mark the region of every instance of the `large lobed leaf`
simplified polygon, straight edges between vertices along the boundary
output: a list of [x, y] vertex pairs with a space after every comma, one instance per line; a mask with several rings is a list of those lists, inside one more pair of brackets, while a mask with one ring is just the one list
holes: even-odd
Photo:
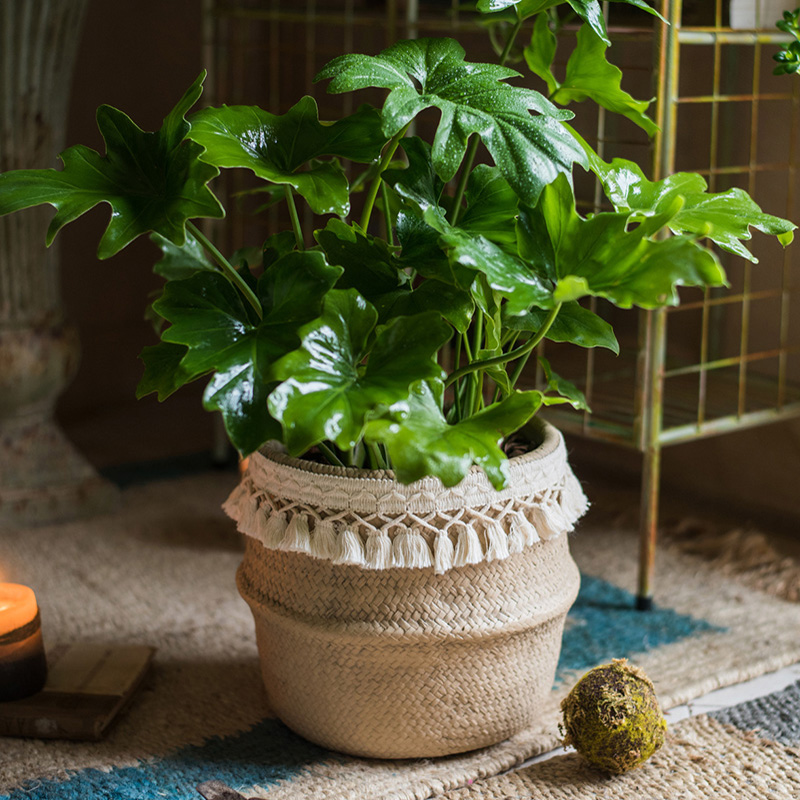
[[587, 295], [603, 297], [621, 307], [637, 306], [647, 308], [678, 304], [677, 286], [716, 286], [725, 284], [725, 275], [715, 255], [686, 236], [675, 236], [658, 240], [651, 238], [666, 228], [682, 207], [682, 198], [676, 197], [658, 214], [646, 218], [637, 224], [631, 221], [631, 212], [600, 213], [585, 220], [577, 214], [571, 189], [566, 179], [560, 178], [546, 189], [537, 208], [524, 210], [519, 217], [520, 250], [542, 274], [556, 284], [554, 299], [565, 303]]
[[407, 408], [409, 388], [416, 381], [441, 377], [442, 372], [434, 357], [439, 348], [450, 336], [453, 330], [433, 310], [411, 317], [401, 317], [376, 330], [377, 312], [355, 289], [331, 290], [325, 298], [321, 317], [301, 329], [302, 347], [286, 355], [276, 367], [275, 374], [282, 382], [269, 396], [269, 410], [283, 425], [284, 441], [290, 453], [298, 455], [320, 442], [329, 440], [345, 451], [351, 450], [362, 436], [369, 419], [391, 406], [403, 410]]
[[455, 40], [442, 38], [401, 41], [376, 56], [350, 54], [337, 57], [317, 75], [316, 80], [331, 79], [328, 91], [336, 93], [373, 87], [390, 89], [382, 112], [384, 134], [391, 137], [399, 132], [424, 109], [434, 107], [440, 110], [441, 116], [433, 142], [433, 164], [439, 177], [446, 182], [455, 175], [464, 158], [468, 137], [478, 134], [505, 178], [520, 198], [530, 204], [535, 203], [542, 188], [561, 174], [569, 173], [573, 161], [584, 162], [585, 156], [573, 137], [559, 122], [573, 117], [571, 113], [559, 110], [536, 91], [503, 83], [506, 79], [520, 76], [516, 71], [497, 65], [465, 62], [465, 51]]
[[514, 393], [509, 397], [464, 420], [451, 424], [446, 421], [442, 407], [443, 385], [438, 381], [419, 382], [413, 387], [408, 400], [408, 414], [399, 421], [390, 417], [369, 421], [366, 434], [367, 440], [385, 443], [395, 472], [400, 482], [409, 483], [426, 476], [438, 477], [445, 486], [454, 486], [462, 480], [473, 465], [482, 467], [495, 488], [502, 489], [507, 481], [507, 459], [500, 445], [504, 438], [520, 428], [533, 416], [542, 404], [542, 393], [535, 391]]
[[609, 165], [593, 155], [590, 168], [601, 178], [607, 196], [618, 211], [632, 212], [638, 217], [648, 217], [661, 214], [679, 197], [684, 203], [666, 224], [676, 234], [689, 234], [709, 238], [721, 247], [753, 262], [758, 261], [741, 242], [751, 239], [750, 227], [769, 235], [775, 235], [784, 246], [792, 242], [795, 225], [791, 222], [765, 213], [745, 191], [734, 188], [722, 193], [708, 193], [706, 181], [700, 175], [692, 173], [677, 173], [659, 181], [649, 181], [636, 163], [616, 158]]
[[190, 137], [205, 148], [202, 159], [217, 167], [250, 169], [257, 176], [272, 183], [291, 186], [306, 200], [315, 213], [346, 216], [350, 209], [348, 183], [343, 170], [334, 160], [319, 161], [321, 156], [339, 156], [367, 164], [378, 156], [387, 139], [381, 132], [380, 115], [365, 105], [354, 114], [330, 124], [319, 122], [317, 104], [311, 96], [305, 96], [284, 115], [276, 115], [254, 106], [225, 106], [205, 109], [192, 116]]
[[0, 174], [0, 215], [42, 204], [49, 204], [57, 209], [47, 232], [47, 245], [51, 244], [60, 229], [98, 204], [105, 202], [111, 207], [111, 218], [99, 244], [98, 257], [102, 260], [113, 255], [139, 236], [152, 230], [179, 247], [185, 242], [185, 221], [194, 218], [224, 216], [224, 211], [206, 184], [220, 173], [217, 168], [201, 161], [202, 146], [185, 139], [189, 126], [184, 116], [201, 95], [203, 72], [164, 120], [161, 129], [154, 133], [142, 131], [129, 117], [117, 109], [104, 105], [97, 110], [97, 124], [106, 145], [106, 156], [82, 145], [71, 146], [61, 154], [64, 170], [46, 169], [12, 171]]

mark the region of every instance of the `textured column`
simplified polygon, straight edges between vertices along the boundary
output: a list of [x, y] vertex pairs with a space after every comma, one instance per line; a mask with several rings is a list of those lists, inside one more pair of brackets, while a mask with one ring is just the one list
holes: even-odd
[[[45, 249], [45, 233], [53, 209], [42, 207], [0, 218], [0, 527], [62, 521], [109, 508], [116, 501], [116, 488], [101, 478], [66, 439], [52, 418], [56, 399], [75, 374], [79, 353], [77, 333], [64, 319], [60, 296], [58, 245]], [[87, 0], [1, 0], [0, 5], [0, 170], [53, 167], [63, 146], [72, 71]]]

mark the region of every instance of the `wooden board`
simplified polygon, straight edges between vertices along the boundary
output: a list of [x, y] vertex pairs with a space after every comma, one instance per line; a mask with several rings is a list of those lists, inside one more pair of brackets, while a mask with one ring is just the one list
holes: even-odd
[[114, 718], [129, 700], [148, 670], [155, 648], [135, 645], [130, 646], [78, 643], [57, 646], [47, 652], [48, 676], [45, 686], [40, 692], [23, 699], [0, 703], [0, 736], [94, 740], [101, 738]]

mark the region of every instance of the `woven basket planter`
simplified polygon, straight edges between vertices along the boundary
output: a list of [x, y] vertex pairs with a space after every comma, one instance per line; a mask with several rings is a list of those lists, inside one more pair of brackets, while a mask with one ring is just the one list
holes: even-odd
[[355, 755], [385, 758], [433, 757], [480, 748], [503, 740], [534, 722], [553, 683], [565, 617], [577, 594], [580, 575], [570, 556], [566, 534], [586, 509], [586, 498], [568, 466], [562, 436], [550, 426], [537, 426], [538, 448], [510, 461], [508, 488], [495, 492], [481, 470], [474, 468], [459, 485], [448, 490], [433, 478], [402, 486], [389, 473], [337, 468], [295, 459], [267, 449], [251, 457], [248, 472], [225, 506], [247, 538], [246, 552], [237, 577], [239, 590], [252, 609], [264, 681], [272, 710], [290, 728], [320, 745]]

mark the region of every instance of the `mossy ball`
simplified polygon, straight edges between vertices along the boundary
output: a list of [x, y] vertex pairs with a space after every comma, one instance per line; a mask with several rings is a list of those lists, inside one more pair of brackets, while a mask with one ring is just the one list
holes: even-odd
[[663, 745], [667, 724], [659, 705], [652, 682], [642, 670], [630, 664], [624, 659], [615, 659], [611, 663], [594, 668], [581, 678], [561, 704], [563, 715], [564, 746], [572, 745], [591, 764], [610, 773], [620, 774], [640, 765]]

